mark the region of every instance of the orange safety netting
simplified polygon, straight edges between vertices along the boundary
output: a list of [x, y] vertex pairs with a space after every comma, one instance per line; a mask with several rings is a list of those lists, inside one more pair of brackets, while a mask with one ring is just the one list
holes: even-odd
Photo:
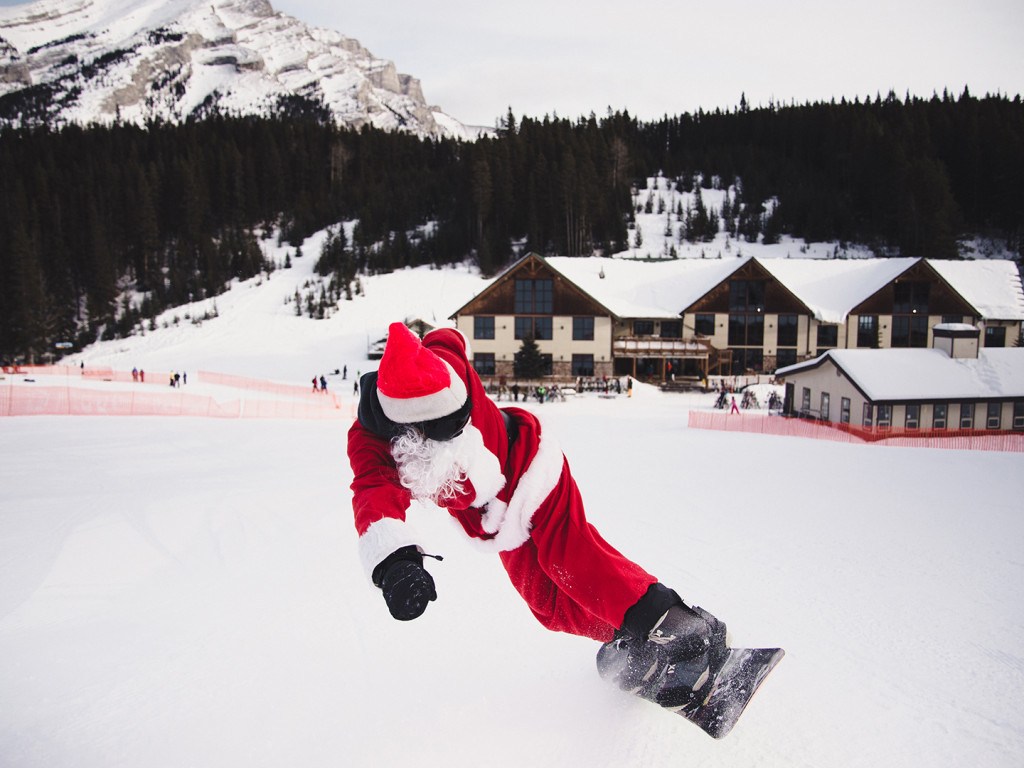
[[700, 411], [690, 411], [688, 422], [690, 428], [799, 437], [850, 443], [873, 443], [892, 446], [1016, 452], [1024, 452], [1024, 433], [992, 430], [948, 430], [885, 428], [881, 427], [865, 428], [789, 417], [734, 414]]
[[[137, 388], [105, 390], [99, 387], [37, 385], [0, 387], [0, 416], [63, 415], [152, 416], [191, 416], [221, 418], [354, 419], [354, 403], [343, 409], [341, 400], [332, 393], [312, 393], [304, 387], [202, 372], [199, 377], [203, 382], [230, 386], [277, 397], [243, 397], [222, 401], [207, 395], [189, 393], [182, 388], [168, 386], [171, 374], [147, 373], [145, 383]], [[97, 368], [85, 369], [63, 366], [18, 366], [17, 370], [5, 368], [4, 372], [28, 375], [81, 377], [92, 381], [128, 383], [136, 382], [131, 372]]]

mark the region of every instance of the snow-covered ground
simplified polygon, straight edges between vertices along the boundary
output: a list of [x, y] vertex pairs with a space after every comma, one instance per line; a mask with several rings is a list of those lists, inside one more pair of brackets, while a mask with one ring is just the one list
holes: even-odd
[[[671, 395], [638, 385], [632, 398], [581, 394], [562, 403], [530, 404], [562, 443], [595, 523], [610, 541], [690, 599], [726, 620], [736, 645], [782, 645], [788, 652], [733, 733], [717, 743], [677, 717], [608, 687], [595, 675], [595, 642], [542, 629], [508, 583], [499, 562], [466, 543], [443, 513], [424, 508], [415, 521], [445, 562], [429, 562], [440, 596], [416, 622], [394, 622], [358, 565], [345, 452], [346, 418], [319, 421], [27, 416], [0, 420], [0, 764], [13, 767], [228, 766], [710, 766], [1018, 766], [1024, 754], [1024, 523], [1022, 455], [852, 445], [686, 429], [688, 410], [710, 407], [714, 395]], [[130, 370], [209, 370], [295, 383], [348, 366], [348, 381], [330, 375], [331, 386], [350, 406], [353, 371], [372, 368], [365, 351], [391, 320], [413, 315], [440, 322], [484, 285], [465, 270], [418, 270], [364, 280], [364, 293], [322, 322], [296, 316], [288, 298], [308, 280], [317, 248], [312, 241], [294, 268], [240, 286], [216, 300], [218, 316], [193, 325], [204, 306], [171, 312], [143, 336], [94, 346], [71, 361]]]

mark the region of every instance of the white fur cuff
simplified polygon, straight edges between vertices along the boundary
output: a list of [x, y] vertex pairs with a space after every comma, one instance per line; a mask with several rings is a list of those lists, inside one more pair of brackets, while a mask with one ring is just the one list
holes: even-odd
[[359, 555], [366, 577], [372, 581], [372, 573], [375, 567], [396, 550], [406, 546], [419, 546], [414, 529], [404, 521], [393, 518], [383, 518], [371, 524], [364, 534], [358, 538]]

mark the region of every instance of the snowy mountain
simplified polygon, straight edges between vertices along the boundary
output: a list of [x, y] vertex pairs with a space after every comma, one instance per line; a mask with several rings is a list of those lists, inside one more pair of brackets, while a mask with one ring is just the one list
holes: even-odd
[[284, 102], [298, 98], [320, 104], [341, 124], [402, 130], [425, 136], [471, 137], [474, 131], [425, 101], [419, 80], [397, 72], [393, 62], [372, 56], [358, 41], [331, 30], [311, 27], [292, 17], [277, 12], [264, 0], [40, 0], [31, 4], [0, 8], [0, 122], [7, 124], [109, 123], [117, 119], [140, 124], [153, 119], [176, 121], [216, 108], [236, 114], [270, 114]]

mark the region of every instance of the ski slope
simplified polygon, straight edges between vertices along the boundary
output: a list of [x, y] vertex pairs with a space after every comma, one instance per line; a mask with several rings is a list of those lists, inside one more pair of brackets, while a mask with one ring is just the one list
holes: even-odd
[[[605, 685], [594, 671], [595, 642], [543, 630], [510, 586], [496, 557], [477, 552], [438, 509], [417, 510], [414, 521], [425, 533], [424, 547], [446, 559], [428, 563], [440, 595], [420, 620], [396, 623], [360, 569], [351, 514], [344, 418], [319, 421], [45, 416], [0, 419], [0, 764], [12, 768], [323, 766], [565, 767], [798, 766], [915, 768], [934, 765], [1017, 766], [1024, 754], [1024, 518], [1024, 460], [1021, 455], [864, 446], [686, 429], [688, 410], [711, 407], [712, 395], [669, 395], [638, 385], [632, 398], [582, 395], [562, 403], [530, 404], [562, 444], [587, 503], [589, 517], [612, 543], [686, 597], [726, 620], [736, 645], [782, 645], [788, 652], [731, 735], [716, 743], [685, 721]], [[169, 316], [144, 336], [97, 345], [73, 358], [89, 366], [218, 371], [298, 383], [347, 365], [349, 378], [328, 377], [351, 410], [353, 370], [369, 368], [365, 344], [392, 319], [429, 314], [442, 320], [483, 285], [465, 270], [420, 270], [369, 279], [362, 294], [324, 322], [298, 317], [284, 300], [309, 278], [310, 259], [217, 298], [217, 316], [198, 324]]]

